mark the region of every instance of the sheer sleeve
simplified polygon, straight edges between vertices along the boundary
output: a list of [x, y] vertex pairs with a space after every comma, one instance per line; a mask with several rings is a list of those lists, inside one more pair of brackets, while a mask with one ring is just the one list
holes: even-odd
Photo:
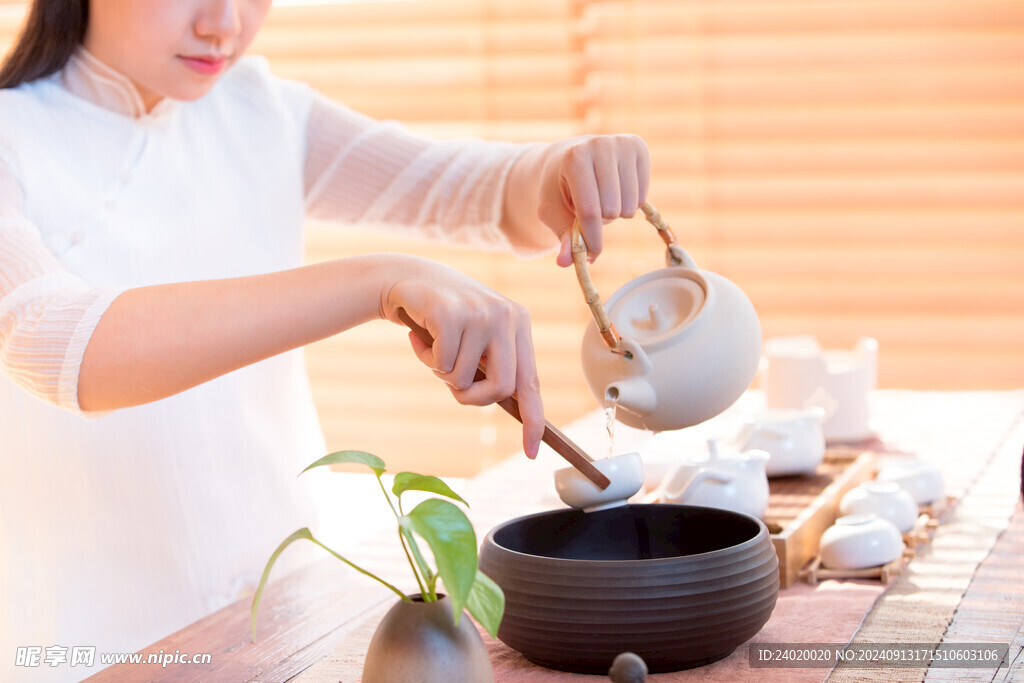
[[511, 244], [501, 229], [505, 184], [512, 165], [531, 145], [463, 139], [440, 142], [415, 134], [396, 122], [375, 120], [357, 113], [319, 94], [314, 94], [307, 125], [306, 185], [307, 213], [314, 218], [403, 230], [410, 234], [487, 249], [509, 249]]
[[79, 408], [77, 393], [79, 370], [86, 346], [103, 312], [122, 290], [118, 288], [93, 288], [65, 270], [45, 245], [37, 228], [23, 215], [20, 183], [8, 164], [0, 158], [0, 371], [31, 393], [51, 404], [77, 412]]

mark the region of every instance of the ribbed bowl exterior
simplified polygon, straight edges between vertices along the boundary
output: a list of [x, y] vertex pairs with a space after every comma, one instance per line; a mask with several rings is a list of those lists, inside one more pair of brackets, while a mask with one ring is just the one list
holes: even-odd
[[[490, 530], [481, 547], [480, 569], [496, 581], [506, 594], [506, 610], [498, 635], [503, 642], [540, 666], [576, 672], [606, 674], [616, 655], [627, 650], [642, 656], [651, 672], [665, 672], [700, 666], [724, 657], [757, 633], [770, 618], [779, 591], [778, 560], [768, 531], [758, 519], [737, 513], [683, 505], [631, 505], [593, 513], [562, 509], [514, 519]], [[627, 537], [631, 526], [647, 524], [647, 518], [658, 518], [660, 526], [652, 527], [658, 547], [645, 559], [605, 559], [636, 543]], [[562, 554], [553, 538], [572, 538], [574, 547]], [[714, 543], [718, 535], [727, 546], [693, 553]], [[619, 546], [609, 554], [602, 545]], [[577, 544], [577, 537], [591, 537]]]

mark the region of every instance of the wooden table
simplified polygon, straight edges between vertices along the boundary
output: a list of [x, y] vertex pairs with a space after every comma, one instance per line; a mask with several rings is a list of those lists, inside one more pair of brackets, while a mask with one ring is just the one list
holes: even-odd
[[[822, 633], [819, 626], [801, 642], [971, 642], [1008, 642], [1016, 664], [993, 674], [992, 669], [899, 669], [875, 671], [836, 669], [751, 669], [744, 665], [745, 655], [735, 654], [731, 666], [653, 676], [651, 680], [737, 680], [957, 680], [1011, 680], [1023, 678], [1024, 594], [1018, 560], [1024, 550], [1024, 515], [1019, 506], [1021, 453], [1024, 442], [1024, 392], [926, 392], [878, 391], [872, 404], [880, 441], [886, 450], [910, 452], [939, 465], [957, 502], [931, 540], [915, 556], [903, 574], [886, 588], [877, 582], [826, 581], [812, 588], [803, 583], [782, 591], [776, 612], [762, 633], [799, 634], [804, 614], [847, 609], [846, 620], [853, 626]], [[142, 664], [113, 666], [93, 676], [89, 681], [181, 680], [280, 681], [358, 680], [361, 654], [374, 625], [394, 597], [391, 592], [328, 558], [270, 583], [263, 599], [255, 644], [250, 639], [248, 598], [237, 602], [144, 649], [141, 653], [212, 653], [210, 664]], [[480, 535], [500, 521], [558, 506], [550, 473], [565, 464], [549, 451], [532, 463], [521, 456], [507, 460], [467, 481], [459, 491], [473, 506], [471, 517]], [[347, 554], [403, 586], [410, 581], [390, 528], [346, 549]], [[601, 680], [543, 670], [526, 662], [518, 654], [493, 641], [489, 643], [499, 680]], [[567, 434], [599, 458], [608, 450], [602, 415], [596, 412], [565, 428]], [[751, 391], [730, 413], [694, 430], [695, 439], [705, 438], [701, 430], [723, 429], [739, 412], [756, 410], [761, 396]], [[627, 451], [647, 437], [619, 424], [615, 437], [617, 450]]]

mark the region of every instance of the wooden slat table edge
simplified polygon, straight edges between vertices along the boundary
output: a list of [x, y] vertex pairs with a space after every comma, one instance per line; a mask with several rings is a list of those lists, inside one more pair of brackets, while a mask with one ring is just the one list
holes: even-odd
[[[348, 633], [384, 603], [397, 599], [393, 593], [379, 584], [343, 566], [335, 558], [325, 557], [269, 583], [264, 593], [257, 622], [257, 641], [251, 641], [250, 616], [251, 598], [243, 598], [213, 614], [141, 650], [141, 663], [113, 665], [86, 679], [90, 683], [103, 683], [111, 681], [173, 681], [190, 680], [283, 681], [295, 676], [332, 652]], [[185, 662], [163, 665], [145, 661], [150, 654], [172, 654], [176, 652], [188, 654], [210, 653], [210, 664]]]

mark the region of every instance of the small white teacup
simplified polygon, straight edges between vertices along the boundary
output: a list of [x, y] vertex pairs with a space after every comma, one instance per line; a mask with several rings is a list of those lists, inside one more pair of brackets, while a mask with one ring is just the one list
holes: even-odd
[[898, 484], [909, 493], [919, 505], [927, 505], [940, 499], [944, 494], [944, 482], [941, 472], [933, 465], [918, 459], [907, 459], [892, 462], [882, 467], [875, 478], [880, 481], [891, 481]]
[[639, 453], [634, 452], [597, 460], [592, 464], [610, 479], [610, 485], [603, 491], [572, 466], [555, 470], [554, 475], [556, 490], [561, 500], [571, 507], [582, 509], [589, 512], [625, 504], [629, 498], [639, 491], [644, 482], [644, 473], [643, 462]]
[[842, 515], [872, 513], [893, 523], [901, 533], [907, 533], [913, 529], [919, 513], [918, 505], [911, 495], [895, 482], [889, 481], [867, 481], [845, 493], [840, 502], [840, 511]]
[[825, 531], [820, 540], [820, 553], [823, 566], [835, 569], [862, 569], [884, 565], [900, 557], [905, 549], [900, 532], [892, 523], [873, 514], [868, 513], [840, 517], [836, 522]]

